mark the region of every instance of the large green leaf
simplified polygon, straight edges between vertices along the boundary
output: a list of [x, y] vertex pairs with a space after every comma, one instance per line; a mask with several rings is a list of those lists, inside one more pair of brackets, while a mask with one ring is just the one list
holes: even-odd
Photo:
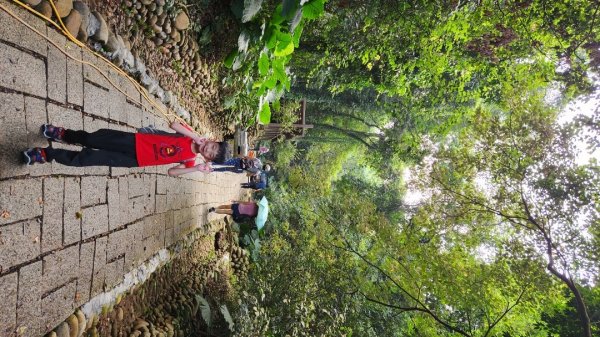
[[307, 19], [315, 19], [319, 17], [324, 11], [324, 1], [322, 0], [313, 0], [307, 3], [302, 7], [303, 17]]
[[278, 40], [277, 45], [276, 45], [274, 54], [279, 57], [284, 56], [290, 55], [294, 51], [294, 47], [291, 34], [284, 32], [278, 31], [276, 35]]
[[230, 109], [231, 108], [235, 105], [237, 96], [235, 95], [228, 95], [230, 96], [226, 96], [224, 99], [223, 107], [226, 109]]
[[228, 324], [228, 327], [230, 331], [232, 331], [234, 327], [234, 323], [232, 318], [226, 305], [224, 304], [220, 306], [220, 310], [225, 320]]
[[228, 68], [232, 68], [232, 66], [236, 57], [237, 57], [239, 53], [238, 50], [234, 50], [225, 58], [224, 62], [224, 66]]
[[242, 16], [242, 22], [248, 22], [260, 11], [262, 4], [263, 0], [244, 0], [244, 8]]
[[302, 10], [300, 7], [296, 12], [294, 16], [290, 22], [289, 28], [291, 32], [293, 32], [294, 36], [296, 33], [296, 29], [298, 26], [302, 21], [303, 16], [302, 15]]
[[282, 10], [282, 4], [279, 4], [276, 8], [274, 12], [273, 11], [273, 15], [271, 18], [270, 23], [273, 25], [278, 25], [285, 21], [285, 16], [284, 18], [281, 14]]
[[211, 309], [209, 304], [207, 300], [203, 297], [199, 295], [195, 295], [195, 298], [200, 309], [202, 318], [203, 318], [207, 325], [207, 326], [211, 326]]
[[286, 56], [292, 54], [294, 50], [294, 43], [291, 41], [279, 41], [275, 49], [274, 55], [278, 57]]
[[298, 8], [299, 2], [298, 0], [283, 0], [282, 7], [281, 15], [286, 18], [289, 19], [292, 17]]
[[293, 31], [293, 42], [295, 47], [297, 48], [299, 47], [300, 39], [304, 27], [304, 23], [303, 21], [299, 23], [299, 24]]
[[280, 100], [277, 100], [272, 103], [272, 106], [275, 111], [279, 111], [281, 107], [281, 105]]
[[290, 33], [279, 31], [276, 32], [276, 37], [278, 41], [280, 41], [287, 42], [292, 40], [292, 37]]
[[277, 43], [277, 35], [279, 31], [275, 28], [273, 28], [273, 26], [269, 27], [270, 31], [270, 32], [266, 37], [266, 44], [267, 48], [271, 49], [275, 48], [275, 47]]
[[283, 82], [287, 77], [285, 70], [284, 60], [280, 59], [282, 58], [278, 58], [273, 60], [272, 65], [273, 73], [275, 77], [279, 80]]
[[274, 74], [265, 79], [265, 80], [263, 83], [263, 84], [266, 88], [270, 89], [274, 88], [277, 83], [278, 78]]
[[262, 124], [268, 124], [270, 123], [271, 113], [270, 107], [268, 103], [263, 103], [258, 116], [259, 118], [259, 123]]
[[264, 76], [268, 73], [269, 65], [269, 59], [268, 55], [264, 52], [260, 55], [258, 62], [259, 75]]

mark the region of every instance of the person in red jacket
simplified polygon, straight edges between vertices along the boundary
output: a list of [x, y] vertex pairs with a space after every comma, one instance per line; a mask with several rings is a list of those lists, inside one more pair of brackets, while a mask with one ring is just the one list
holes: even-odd
[[[71, 130], [47, 124], [41, 126], [43, 135], [51, 141], [82, 145], [82, 149], [78, 151], [51, 148], [31, 148], [23, 152], [23, 159], [26, 164], [31, 165], [38, 163], [42, 164], [53, 160], [63, 165], [81, 167], [90, 166], [139, 167], [179, 163], [167, 171], [169, 175], [174, 176], [199, 171], [208, 172], [213, 171], [209, 162], [222, 163], [231, 156], [227, 142], [217, 142], [200, 137], [187, 126], [178, 122], [174, 122], [169, 126], [178, 133], [134, 133], [108, 129], [101, 129], [91, 133], [80, 130]], [[199, 155], [205, 161], [196, 165], [196, 160]]]

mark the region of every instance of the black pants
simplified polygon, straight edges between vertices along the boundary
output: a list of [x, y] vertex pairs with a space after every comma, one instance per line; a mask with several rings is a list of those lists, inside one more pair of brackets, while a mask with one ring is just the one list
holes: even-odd
[[105, 129], [101, 129], [91, 133], [84, 131], [66, 130], [63, 139], [65, 143], [83, 145], [82, 151], [74, 151], [61, 149], [47, 148], [45, 149], [47, 160], [50, 161], [54, 160], [63, 165], [79, 167], [92, 166], [131, 167], [138, 167], [135, 146], [135, 134], [116, 130]]

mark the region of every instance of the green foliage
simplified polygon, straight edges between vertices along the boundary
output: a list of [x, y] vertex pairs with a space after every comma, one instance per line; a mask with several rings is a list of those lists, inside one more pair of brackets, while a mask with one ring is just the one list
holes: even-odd
[[[244, 111], [241, 118], [256, 117], [259, 124], [268, 124], [271, 119], [271, 104], [277, 104], [285, 92], [290, 90], [291, 81], [286, 68], [294, 51], [299, 45], [299, 41], [304, 25], [303, 17], [299, 17], [293, 12], [288, 12], [292, 7], [300, 11], [306, 6], [310, 7], [311, 17], [306, 19], [314, 19], [323, 13], [324, 0], [314, 0], [302, 6], [298, 0], [292, 2], [288, 1], [275, 7], [270, 16], [262, 18], [262, 24], [256, 23], [262, 0], [245, 0], [242, 21], [246, 24], [238, 40], [238, 49], [231, 52], [224, 61], [224, 65], [235, 72], [225, 75], [224, 83], [231, 85], [232, 94], [225, 99], [225, 108]], [[241, 122], [247, 126], [254, 124], [254, 118]], [[257, 111], [254, 115], [245, 111]], [[320, 5], [321, 11], [317, 12]]]
[[289, 167], [291, 162], [294, 160], [297, 154], [297, 149], [294, 143], [290, 141], [282, 141], [273, 144], [273, 152], [275, 156], [275, 166], [283, 168]]
[[198, 294], [197, 293], [195, 297], [196, 301], [196, 305], [193, 311], [193, 315], [195, 316], [198, 309], [199, 307], [201, 314], [201, 315], [206, 324], [210, 327], [212, 322], [211, 317], [211, 310], [210, 306], [208, 302], [205, 298]]
[[233, 330], [235, 326], [233, 319], [229, 311], [229, 310], [225, 304], [219, 306], [220, 311], [228, 325], [229, 330]]
[[[555, 124], [558, 108], [546, 104], [548, 86], [559, 88], [559, 103], [588, 90], [588, 43], [598, 40], [597, 5], [589, 1], [569, 0], [558, 3], [523, 1], [436, 2], [400, 3], [386, 1], [350, 2], [340, 0], [327, 3], [327, 15], [322, 15], [310, 25], [294, 24], [299, 17], [306, 19], [324, 10], [319, 3], [308, 1], [300, 8], [286, 0], [265, 24], [265, 32], [251, 58], [254, 64], [245, 86], [264, 93], [282, 84], [281, 79], [293, 69], [300, 77], [292, 89], [291, 98], [307, 98], [313, 128], [304, 139], [273, 145], [278, 179], [267, 193], [271, 207], [270, 220], [256, 264], [249, 276], [250, 287], [240, 294], [240, 311], [234, 315], [239, 335], [469, 336], [546, 336], [552, 333], [581, 334], [581, 319], [575, 315], [578, 289], [587, 305], [598, 302], [582, 283], [581, 274], [597, 277], [600, 235], [598, 216], [599, 182], [597, 163], [576, 165], [574, 138], [597, 128], [597, 116], [562, 125]], [[423, 199], [408, 205], [402, 196], [418, 192]], [[291, 50], [294, 57], [281, 64], [275, 60]], [[303, 45], [297, 44], [295, 30], [303, 31]], [[556, 71], [561, 61], [571, 66], [565, 72]], [[586, 139], [597, 147], [597, 136]], [[273, 119], [279, 113], [272, 103]], [[596, 333], [598, 327], [591, 322], [591, 332]], [[279, 24], [280, 30], [268, 29]]]

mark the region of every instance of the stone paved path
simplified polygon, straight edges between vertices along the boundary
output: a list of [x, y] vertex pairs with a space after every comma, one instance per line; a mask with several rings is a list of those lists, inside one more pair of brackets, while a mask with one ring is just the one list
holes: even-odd
[[28, 147], [46, 145], [39, 132], [39, 126], [46, 122], [71, 128], [90, 131], [105, 128], [133, 131], [138, 127], [151, 124], [164, 129], [169, 124], [154, 115], [150, 106], [124, 78], [108, 70], [108, 66], [86, 53], [32, 15], [14, 6], [6, 0], [0, 2], [75, 56], [95, 63], [109, 73], [111, 78], [136, 99], [132, 101], [116, 90], [93, 69], [69, 59], [51, 44], [0, 9], [0, 336], [14, 336], [18, 330], [22, 336], [39, 336], [53, 328], [89, 299], [119, 283], [124, 275], [161, 249], [169, 246], [196, 228], [202, 228], [206, 223], [205, 209], [238, 196], [243, 176], [226, 173], [204, 175], [199, 173], [181, 179], [166, 176], [166, 167], [140, 169], [106, 168], [69, 168], [56, 163], [29, 167], [19, 164], [19, 152]]

